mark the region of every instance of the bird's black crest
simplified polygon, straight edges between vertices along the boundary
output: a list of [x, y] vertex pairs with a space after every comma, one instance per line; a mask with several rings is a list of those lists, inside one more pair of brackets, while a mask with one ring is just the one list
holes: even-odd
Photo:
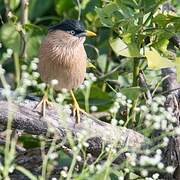
[[59, 24], [53, 26], [48, 29], [51, 31], [58, 30], [69, 31], [73, 31], [71, 30], [75, 31], [75, 35], [76, 35], [80, 33], [85, 32], [85, 28], [82, 22], [77, 20], [69, 19], [70, 20], [65, 20]]

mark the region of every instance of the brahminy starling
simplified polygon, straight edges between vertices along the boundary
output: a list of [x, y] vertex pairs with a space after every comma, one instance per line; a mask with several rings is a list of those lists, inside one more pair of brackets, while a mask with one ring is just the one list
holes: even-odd
[[[78, 88], [78, 86], [82, 84], [84, 80], [86, 71], [87, 61], [87, 56], [86, 52], [84, 48], [84, 43], [86, 36], [96, 36], [96, 34], [92, 32], [85, 29], [84, 25], [80, 21], [71, 19], [69, 20], [65, 20], [59, 24], [50, 27], [47, 35], [42, 42], [39, 52], [39, 60], [38, 69], [41, 78], [45, 83], [50, 84], [52, 80], [56, 79], [59, 83], [53, 86], [54, 90], [59, 91], [63, 89], [69, 90], [73, 100], [73, 115], [75, 116], [78, 123], [80, 122], [80, 112], [81, 110], [72, 90]], [[37, 108], [42, 106], [42, 115], [45, 116], [45, 110], [47, 105], [50, 105], [50, 102], [48, 100], [47, 90], [44, 95], [42, 101], [35, 107]]]

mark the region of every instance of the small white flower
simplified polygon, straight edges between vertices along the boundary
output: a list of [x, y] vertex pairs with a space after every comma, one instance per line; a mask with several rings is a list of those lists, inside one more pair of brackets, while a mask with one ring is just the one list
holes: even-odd
[[118, 180], [124, 180], [124, 177], [122, 176], [120, 176], [119, 175]]
[[7, 52], [8, 56], [11, 57], [13, 53], [13, 50], [9, 48], [8, 47]]
[[37, 70], [38, 67], [36, 63], [31, 62], [31, 69], [33, 70]]
[[145, 180], [154, 180], [150, 177], [146, 177], [148, 178], [145, 178]]
[[132, 102], [131, 98], [130, 100], [129, 98], [127, 101], [128, 104], [131, 104]]
[[135, 107], [134, 109], [137, 113], [138, 111], [139, 113], [140, 109], [139, 107]]
[[75, 146], [71, 149], [75, 152], [79, 151], [77, 150], [79, 149]]
[[122, 93], [118, 92], [119, 93], [116, 93], [117, 98], [121, 98], [122, 97]]
[[114, 126], [116, 126], [118, 122], [117, 119], [113, 118], [112, 120], [111, 118], [111, 124]]
[[129, 173], [131, 171], [127, 168], [126, 168], [123, 170], [127, 173]]
[[[128, 98], [124, 95], [122, 95], [121, 99], [122, 97], [122, 101], [123, 99], [124, 101]], [[132, 103], [132, 101], [130, 99], [126, 100], [130, 103]]]
[[102, 169], [102, 167], [99, 163], [98, 165], [97, 163], [96, 168], [98, 171]]
[[111, 150], [112, 154], [116, 154], [116, 152], [117, 152], [115, 148], [112, 148]]
[[40, 83], [39, 86], [40, 89], [45, 89], [46, 85], [46, 83]]
[[25, 79], [29, 78], [30, 74], [26, 72], [22, 72], [22, 78]]
[[39, 78], [40, 74], [37, 72], [33, 72], [32, 75], [35, 79]]
[[85, 85], [82, 84], [78, 87], [82, 90], [85, 89]]
[[76, 159], [78, 162], [82, 161], [81, 155], [80, 157], [79, 154], [76, 158]]
[[118, 112], [118, 108], [114, 107], [113, 107], [109, 110], [111, 114], [112, 113], [117, 113]]
[[97, 106], [91, 106], [90, 109], [92, 112], [96, 112], [98, 110]]
[[64, 94], [65, 94], [69, 91], [65, 88], [64, 88], [60, 90], [62, 91], [61, 92]]
[[163, 140], [163, 145], [166, 146], [168, 145], [169, 141], [170, 140], [166, 137], [164, 137]]
[[145, 152], [146, 155], [150, 155], [151, 152], [150, 149], [146, 149]]
[[68, 171], [68, 167], [66, 166], [64, 166], [63, 169], [64, 170], [67, 172]]
[[148, 156], [142, 155], [140, 158], [140, 162], [139, 160], [140, 165], [144, 166], [145, 165], [149, 163], [150, 159]]
[[21, 65], [21, 69], [25, 71], [26, 69], [27, 71], [27, 65], [23, 65], [25, 64]]
[[176, 117], [172, 117], [171, 120], [171, 122], [175, 123], [177, 121]]
[[0, 48], [2, 48], [2, 43], [0, 43]]
[[167, 128], [167, 119], [166, 121], [165, 119], [161, 121], [161, 129], [164, 130]]
[[127, 106], [129, 108], [133, 107], [131, 106], [133, 105], [128, 103]]
[[168, 166], [167, 165], [166, 170], [168, 173], [173, 173], [174, 171], [174, 170], [173, 166]]
[[148, 171], [144, 169], [141, 171], [141, 175], [144, 177], [146, 177], [148, 175]]
[[32, 85], [35, 86], [38, 84], [36, 80], [32, 80]]
[[157, 154], [161, 155], [162, 153], [161, 149], [157, 149], [156, 151], [156, 155]]
[[160, 129], [161, 125], [160, 126], [160, 122], [155, 122], [153, 125], [154, 129]]
[[161, 162], [159, 162], [157, 166], [159, 170], [160, 169], [163, 169], [164, 168], [164, 164]]
[[35, 57], [34, 59], [33, 57], [33, 62], [36, 63], [40, 62], [39, 61], [39, 58]]
[[97, 79], [95, 76], [91, 78], [94, 83]]
[[64, 101], [64, 96], [62, 94], [58, 94], [57, 99], [56, 97], [56, 102], [61, 103]]
[[87, 87], [91, 85], [89, 84], [91, 84], [89, 80], [85, 80], [84, 83], [84, 85]]
[[152, 174], [154, 175], [152, 176], [154, 180], [158, 179], [159, 175], [158, 173], [154, 173], [156, 174]]
[[152, 119], [152, 115], [148, 113], [147, 115], [146, 113], [146, 118], [147, 120], [151, 120]]
[[61, 172], [61, 176], [65, 178], [67, 177], [67, 172], [63, 170]]
[[31, 86], [32, 85], [32, 81], [28, 79], [24, 79], [23, 81], [24, 85], [29, 86]]
[[180, 135], [180, 127], [176, 127], [178, 128], [175, 128], [175, 133], [176, 135]]
[[82, 144], [79, 143], [77, 146], [79, 149], [82, 149]]
[[106, 152], [109, 152], [110, 150], [109, 146], [108, 148], [107, 146], [105, 149]]
[[143, 105], [139, 108], [143, 111], [146, 112], [148, 112], [148, 110], [147, 106]]
[[51, 81], [51, 85], [54, 86], [58, 84], [58, 80], [54, 79], [52, 80]]
[[88, 146], [89, 148], [89, 144], [87, 142], [83, 142], [83, 146], [87, 148]]
[[50, 180], [56, 180], [58, 179], [54, 177]]
[[151, 109], [153, 112], [157, 112], [158, 110], [158, 104], [154, 102], [151, 104]]
[[[50, 159], [52, 160], [58, 157], [58, 154], [56, 153], [51, 153], [49, 156]], [[53, 130], [54, 130], [54, 129], [53, 128]]]
[[122, 125], [124, 124], [124, 121], [123, 120], [119, 120], [119, 124]]

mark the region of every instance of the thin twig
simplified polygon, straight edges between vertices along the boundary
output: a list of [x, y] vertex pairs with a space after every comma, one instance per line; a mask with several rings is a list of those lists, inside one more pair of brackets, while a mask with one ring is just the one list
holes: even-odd
[[146, 95], [147, 99], [151, 102], [152, 100], [152, 96], [150, 91], [146, 82], [146, 79], [143, 71], [141, 70], [140, 69], [139, 78], [140, 86], [144, 87], [146, 90]]
[[121, 65], [118, 65], [118, 66], [114, 68], [114, 69], [107, 73], [103, 75], [98, 78], [100, 80], [104, 79], [109, 76], [111, 75], [120, 69]]
[[75, 0], [77, 1], [78, 9], [78, 20], [82, 19], [81, 18], [81, 4], [79, 0]]
[[[28, 12], [29, 0], [21, 0], [21, 24], [22, 26], [28, 23]], [[25, 58], [26, 56], [26, 48], [27, 38], [25, 32], [21, 31], [20, 34], [21, 32], [21, 57]]]

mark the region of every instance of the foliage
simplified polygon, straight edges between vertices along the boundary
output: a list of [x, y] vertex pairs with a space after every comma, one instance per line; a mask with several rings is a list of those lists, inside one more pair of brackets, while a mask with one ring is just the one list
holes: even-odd
[[[27, 94], [42, 95], [46, 86], [41, 80], [37, 72], [38, 54], [39, 47], [43, 38], [47, 33], [48, 27], [59, 22], [64, 19], [69, 18], [81, 18], [87, 28], [94, 31], [98, 34], [97, 38], [87, 39], [85, 43], [85, 48], [91, 64], [87, 71], [86, 79], [76, 92], [76, 95], [80, 106], [90, 113], [95, 112], [107, 112], [111, 114], [102, 120], [117, 126], [123, 126], [134, 129], [141, 133], [146, 137], [152, 139], [154, 144], [159, 144], [148, 151], [148, 148], [142, 152], [135, 152], [122, 147], [116, 144], [105, 147], [96, 161], [89, 165], [84, 161], [83, 169], [76, 171], [76, 163], [81, 162], [82, 158], [79, 154], [84, 154], [86, 160], [91, 156], [85, 153], [87, 146], [85, 133], [76, 138], [70, 135], [68, 140], [74, 155], [72, 159], [57, 148], [55, 140], [52, 141], [48, 154], [43, 154], [43, 159], [42, 174], [38, 176], [41, 179], [47, 179], [48, 175], [55, 163], [61, 163], [64, 168], [59, 176], [62, 178], [72, 179], [124, 179], [124, 177], [131, 179], [151, 179], [158, 179], [159, 173], [164, 172], [172, 173], [173, 166], [167, 167], [162, 163], [161, 148], [166, 146], [168, 142], [168, 137], [173, 134], [172, 124], [175, 120], [172, 116], [172, 110], [164, 108], [165, 97], [161, 95], [162, 90], [161, 85], [162, 81], [160, 69], [168, 67], [176, 67], [178, 80], [180, 79], [180, 68], [179, 49], [174, 46], [172, 52], [170, 46], [169, 39], [173, 36], [179, 33], [180, 28], [179, 5], [175, 0], [171, 2], [177, 9], [177, 14], [173, 11], [161, 8], [165, 0], [94, 0], [84, 0], [80, 1], [68, 0], [29, 0], [29, 4], [27, 4], [28, 14], [28, 21], [24, 23], [20, 20], [25, 15], [22, 10], [20, 0], [0, 0], [0, 19], [1, 23], [0, 32], [0, 71], [1, 85], [4, 89], [4, 93], [8, 100], [12, 100], [9, 96], [9, 90], [13, 89], [17, 95], [17, 100], [22, 101]], [[41, 147], [42, 150], [46, 143], [43, 138], [24, 135], [20, 139], [14, 138], [10, 139], [11, 133], [11, 125], [9, 125], [6, 135], [6, 147], [0, 152], [4, 157], [4, 164], [0, 164], [0, 177], [4, 179], [8, 179], [9, 173], [15, 169], [25, 174], [30, 179], [39, 179], [23, 167], [18, 166], [14, 163], [15, 151], [15, 144], [20, 141], [25, 148]], [[55, 94], [51, 93], [49, 98], [63, 105], [70, 103], [69, 93], [65, 91]], [[140, 87], [138, 76], [140, 70], [145, 72], [148, 89]], [[120, 165], [114, 165], [113, 160], [120, 154], [126, 152], [128, 160]], [[160, 130], [164, 132], [159, 139], [154, 135], [156, 130]], [[146, 91], [151, 91], [152, 100], [145, 98]], [[106, 162], [102, 162], [106, 156]]]

